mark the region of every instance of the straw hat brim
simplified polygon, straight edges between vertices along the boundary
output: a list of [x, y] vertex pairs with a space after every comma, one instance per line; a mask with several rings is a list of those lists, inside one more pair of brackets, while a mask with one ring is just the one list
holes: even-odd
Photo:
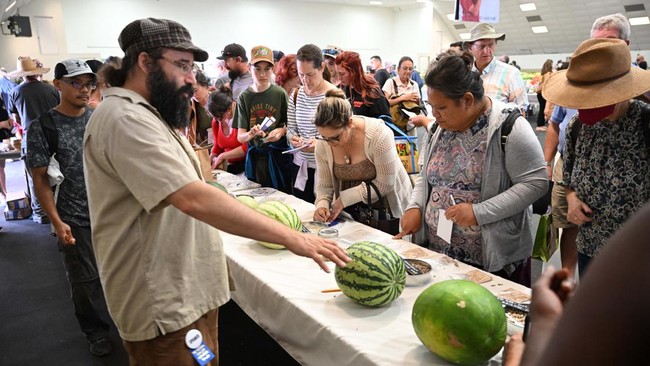
[[566, 76], [567, 70], [562, 70], [554, 73], [546, 82], [543, 89], [542, 94], [545, 99], [555, 104], [569, 108], [576, 109], [592, 109], [616, 104], [643, 94], [650, 89], [650, 72], [636, 67], [631, 67], [629, 72], [623, 76], [613, 80], [607, 80], [596, 83], [584, 84], [569, 81]]
[[7, 74], [8, 77], [12, 78], [29, 76], [46, 74], [46, 73], [50, 71], [50, 68], [35, 68], [37, 69], [25, 71], [27, 70], [19, 70], [11, 71], [13, 72]]

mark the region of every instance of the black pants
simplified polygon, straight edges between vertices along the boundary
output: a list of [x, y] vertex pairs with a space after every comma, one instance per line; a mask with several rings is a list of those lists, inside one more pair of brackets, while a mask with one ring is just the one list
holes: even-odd
[[92, 246], [91, 231], [90, 227], [71, 227], [72, 234], [76, 241], [75, 245], [65, 246], [59, 241], [59, 248], [63, 254], [63, 260], [70, 286], [75, 315], [82, 331], [89, 341], [94, 341], [108, 336], [109, 327], [112, 323], [107, 307], [99, 277], [94, 252]]
[[293, 187], [293, 195], [305, 201], [313, 204], [315, 201], [314, 185], [315, 177], [315, 169], [311, 168], [308, 168], [308, 177], [304, 191], [294, 187], [300, 167], [293, 163], [291, 165], [291, 187]]
[[537, 127], [540, 127], [545, 126], [546, 121], [545, 120], [544, 114], [544, 110], [546, 106], [546, 101], [543, 96], [541, 92], [537, 92], [537, 97], [539, 102], [539, 106], [540, 108], [537, 117]]

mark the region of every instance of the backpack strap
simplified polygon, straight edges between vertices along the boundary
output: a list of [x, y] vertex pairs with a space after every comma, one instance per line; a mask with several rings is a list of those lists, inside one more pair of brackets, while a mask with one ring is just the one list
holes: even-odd
[[40, 116], [39, 120], [41, 123], [41, 128], [47, 142], [50, 154], [51, 157], [56, 153], [58, 153], [58, 132], [55, 125], [54, 121], [49, 111]]
[[568, 130], [567, 135], [574, 147], [577, 143], [578, 137], [582, 127], [582, 123], [580, 120], [578, 115], [576, 115], [572, 122], [569, 122]]
[[647, 153], [650, 158], [650, 104], [645, 104], [642, 109], [641, 113], [642, 129], [644, 135]]
[[505, 148], [508, 137], [512, 130], [514, 124], [517, 119], [522, 116], [518, 108], [513, 108], [509, 109], [504, 110], [509, 113], [505, 120], [501, 126], [501, 147], [503, 152], [505, 152]]
[[394, 91], [393, 96], [399, 95], [398, 94], [398, 87], [394, 78], [390, 78], [390, 79], [392, 82], [394, 86]]

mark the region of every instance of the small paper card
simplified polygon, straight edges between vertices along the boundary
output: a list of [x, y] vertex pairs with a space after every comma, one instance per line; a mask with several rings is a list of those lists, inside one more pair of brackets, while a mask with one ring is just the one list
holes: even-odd
[[263, 121], [260, 126], [260, 128], [263, 132], [264, 131], [270, 127], [275, 121], [275, 118], [273, 117], [265, 117]]
[[453, 222], [445, 217], [445, 210], [440, 208], [439, 212], [439, 216], [437, 230], [437, 236], [446, 241], [446, 242], [451, 244], [451, 238], [453, 226]]
[[416, 114], [414, 113], [405, 109], [402, 109], [402, 112], [406, 114], [409, 118], [414, 117], [418, 114]]

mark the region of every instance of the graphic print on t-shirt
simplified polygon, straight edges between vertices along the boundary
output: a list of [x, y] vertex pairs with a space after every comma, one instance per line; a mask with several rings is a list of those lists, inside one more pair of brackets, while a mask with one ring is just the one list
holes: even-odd
[[[276, 112], [277, 114], [277, 108], [271, 104], [265, 103], [256, 103], [251, 106], [249, 116], [250, 116], [249, 125], [249, 130], [254, 126], [262, 123], [265, 117], [272, 118]], [[271, 125], [266, 131], [270, 131], [277, 126]]]

